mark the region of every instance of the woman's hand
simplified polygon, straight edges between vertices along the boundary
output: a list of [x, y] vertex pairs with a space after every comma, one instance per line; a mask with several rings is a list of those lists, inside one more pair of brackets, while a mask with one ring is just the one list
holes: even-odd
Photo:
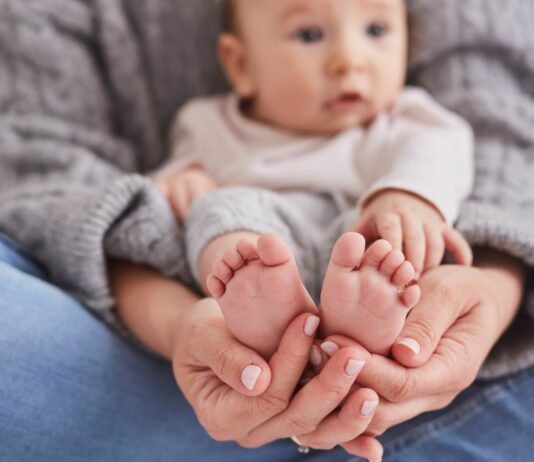
[[[366, 429], [374, 413], [363, 415], [361, 411], [371, 409], [378, 398], [372, 390], [360, 389], [337, 409], [348, 393], [368, 355], [361, 347], [349, 347], [340, 350], [329, 360], [320, 374], [309, 381], [294, 395], [307, 364], [315, 332], [310, 328], [316, 326], [317, 318], [309, 314], [300, 315], [289, 326], [283, 337], [278, 350], [267, 364], [261, 357], [235, 340], [227, 329], [217, 304], [211, 298], [200, 301], [185, 314], [175, 333], [175, 348], [172, 356], [175, 377], [182, 391], [195, 411], [201, 424], [212, 437], [218, 440], [234, 440], [246, 447], [258, 447], [278, 439], [297, 435], [302, 444], [318, 449], [328, 449], [346, 441], [353, 441], [359, 455], [374, 460], [380, 459], [382, 452], [380, 444], [373, 438], [361, 435]], [[250, 381], [246, 387], [242, 380], [243, 376], [257, 378], [254, 384]], [[243, 373], [248, 367], [251, 374]]]
[[[448, 405], [456, 396], [473, 382], [483, 362], [493, 346], [517, 313], [522, 293], [523, 278], [522, 267], [506, 255], [484, 254], [477, 263], [479, 267], [442, 266], [424, 274], [420, 281], [423, 296], [419, 304], [413, 309], [399, 338], [392, 349], [393, 355], [398, 362], [373, 354], [358, 378], [358, 384], [374, 389], [381, 397], [380, 405], [367, 431], [370, 435], [380, 435], [392, 426], [406, 421], [424, 412], [440, 409]], [[328, 339], [343, 347], [354, 343], [346, 338], [333, 336]], [[353, 443], [347, 443], [343, 446], [350, 451]]]
[[337, 352], [324, 367], [322, 372], [307, 383], [295, 394], [303, 372], [306, 368], [317, 324], [317, 318], [309, 314], [301, 314], [288, 326], [277, 351], [268, 363], [258, 354], [239, 343], [229, 332], [216, 302], [212, 299], [198, 300], [197, 296], [178, 283], [162, 276], [152, 269], [115, 260], [110, 265], [110, 278], [121, 319], [135, 336], [151, 349], [172, 361], [176, 380], [207, 432], [217, 440], [236, 440], [245, 447], [257, 447], [280, 438], [298, 436], [302, 444], [315, 448], [329, 448], [347, 441], [353, 441], [353, 453], [372, 460], [379, 460], [382, 453], [381, 445], [373, 437], [361, 436], [375, 412], [360, 412], [369, 410], [378, 398], [374, 391], [363, 389], [352, 395], [338, 410], [338, 405], [344, 400], [358, 374], [358, 368], [370, 355], [360, 347], [344, 348]]

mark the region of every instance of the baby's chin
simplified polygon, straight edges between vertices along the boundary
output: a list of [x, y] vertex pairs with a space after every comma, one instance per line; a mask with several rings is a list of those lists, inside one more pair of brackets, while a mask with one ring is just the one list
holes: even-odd
[[366, 127], [374, 118], [373, 114], [357, 112], [342, 114], [334, 114], [326, 112], [321, 112], [311, 118], [309, 113], [300, 117], [294, 113], [289, 118], [287, 114], [269, 114], [269, 116], [261, 117], [252, 110], [248, 116], [262, 123], [265, 123], [289, 133], [305, 136], [333, 136], [347, 130], [359, 127]]
[[366, 127], [374, 118], [370, 116], [364, 117], [354, 114], [352, 115], [346, 115], [341, 118], [340, 117], [332, 118], [319, 118], [317, 120], [301, 126], [297, 125], [290, 127], [286, 127], [286, 130], [304, 135], [327, 136], [332, 136], [357, 127]]

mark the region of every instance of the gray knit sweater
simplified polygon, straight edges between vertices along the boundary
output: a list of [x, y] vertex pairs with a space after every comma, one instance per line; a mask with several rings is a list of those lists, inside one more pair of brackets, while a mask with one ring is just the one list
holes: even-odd
[[[106, 275], [106, 260], [109, 255], [151, 265], [167, 275], [188, 279], [179, 228], [168, 205], [142, 173], [160, 164], [166, 154], [165, 137], [173, 112], [190, 97], [226, 89], [214, 52], [220, 21], [220, 2], [216, 0], [0, 0], [0, 230], [12, 236], [48, 270], [51, 279], [108, 323], [117, 323]], [[413, 0], [409, 2], [412, 32], [410, 83], [426, 87], [439, 101], [471, 121], [477, 135], [477, 175], [475, 191], [463, 209], [457, 226], [473, 244], [488, 245], [521, 258], [531, 269], [523, 308], [518, 320], [496, 347], [480, 376], [493, 377], [534, 364], [534, 133], [534, 47], [529, 43], [534, 35], [534, 9], [530, 0]]]

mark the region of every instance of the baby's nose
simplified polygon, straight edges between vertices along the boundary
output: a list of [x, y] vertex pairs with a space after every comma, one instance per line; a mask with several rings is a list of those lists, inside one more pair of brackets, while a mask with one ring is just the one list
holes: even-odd
[[366, 69], [367, 61], [364, 51], [353, 46], [345, 46], [339, 48], [332, 53], [327, 66], [329, 74], [335, 76], [342, 76], [352, 72], [362, 72]]

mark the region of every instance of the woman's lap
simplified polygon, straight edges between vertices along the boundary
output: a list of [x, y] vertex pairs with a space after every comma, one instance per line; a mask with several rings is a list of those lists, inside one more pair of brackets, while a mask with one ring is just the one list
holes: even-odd
[[406, 424], [393, 428], [381, 439], [385, 446], [387, 462], [421, 462], [426, 461], [441, 462], [452, 461], [505, 461], [510, 462], [530, 460], [534, 451], [534, 392], [534, 366], [523, 371], [492, 382], [477, 382], [463, 393], [445, 410], [423, 415]]
[[[313, 451], [307, 456], [300, 456], [291, 442], [282, 441], [258, 450], [245, 450], [232, 443], [213, 442], [198, 424], [192, 411], [174, 383], [170, 366], [166, 363], [149, 356], [126, 343], [81, 307], [74, 299], [42, 280], [44, 275], [33, 263], [0, 235], [0, 460], [142, 461], [149, 460], [255, 461], [307, 461], [344, 462], [352, 459], [340, 450], [325, 453]], [[524, 460], [533, 449], [534, 420], [529, 410], [534, 409], [534, 368], [491, 384], [477, 385], [468, 390], [459, 401], [440, 413], [426, 416], [390, 431], [382, 438], [389, 461], [458, 460]]]

